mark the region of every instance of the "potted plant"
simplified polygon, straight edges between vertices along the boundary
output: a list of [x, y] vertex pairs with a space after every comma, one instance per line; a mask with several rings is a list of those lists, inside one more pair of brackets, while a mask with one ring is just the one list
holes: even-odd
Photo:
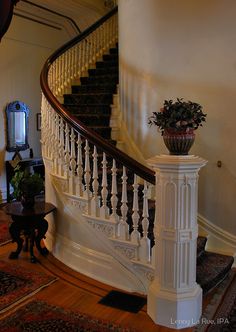
[[170, 153], [174, 155], [187, 155], [190, 149], [193, 144], [195, 137], [194, 131], [200, 126], [202, 126], [202, 122], [204, 122], [206, 117], [202, 110], [202, 106], [197, 103], [190, 101], [185, 101], [181, 98], [177, 98], [177, 101], [169, 100], [165, 100], [163, 106], [159, 112], [153, 112], [152, 116], [149, 117], [148, 123], [151, 125], [156, 125], [160, 130], [164, 140], [164, 142]]
[[14, 198], [21, 201], [23, 207], [28, 208], [33, 207], [34, 203], [34, 199], [36, 195], [40, 194], [43, 191], [44, 187], [44, 182], [42, 178], [38, 173], [34, 173], [32, 174], [26, 170], [22, 171], [17, 167], [15, 170], [15, 173], [11, 181], [11, 184], [14, 190], [13, 195]]

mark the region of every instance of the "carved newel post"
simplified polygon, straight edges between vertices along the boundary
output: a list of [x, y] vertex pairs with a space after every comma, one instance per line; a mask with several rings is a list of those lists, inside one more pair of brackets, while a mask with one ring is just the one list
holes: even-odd
[[172, 328], [178, 329], [196, 325], [201, 315], [202, 303], [202, 290], [196, 282], [196, 245], [198, 233], [197, 218], [198, 173], [201, 167], [205, 165], [206, 161], [196, 156], [191, 155], [183, 156], [161, 155], [148, 160], [148, 164], [153, 167], [156, 173], [156, 199], [155, 236], [155, 277], [149, 288], [147, 309], [148, 313], [155, 323]]

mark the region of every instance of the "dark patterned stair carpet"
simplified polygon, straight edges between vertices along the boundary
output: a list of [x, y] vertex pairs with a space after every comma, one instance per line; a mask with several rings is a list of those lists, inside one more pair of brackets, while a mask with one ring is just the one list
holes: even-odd
[[75, 94], [65, 94], [64, 96], [64, 100], [65, 104], [69, 103], [70, 104], [89, 105], [95, 105], [99, 104], [106, 105], [111, 105], [113, 100], [113, 95], [110, 93], [79, 93], [79, 92]]
[[[97, 61], [96, 68], [90, 69], [88, 71], [89, 76], [80, 78], [81, 85], [77, 86], [73, 85], [71, 94], [64, 95], [64, 106], [83, 123], [100, 135], [112, 144], [116, 145], [116, 141], [111, 139], [111, 129], [110, 125], [111, 107], [113, 99], [113, 94], [116, 93], [116, 87], [119, 82], [118, 74], [119, 70], [118, 51], [118, 47], [110, 49], [109, 54], [103, 54], [103, 61]], [[233, 261], [232, 257], [206, 252], [205, 249], [207, 238], [199, 236], [197, 242], [197, 282], [202, 286], [204, 293], [206, 293], [224, 279], [231, 267]], [[132, 222], [132, 185], [133, 177], [127, 169], [129, 174], [128, 181], [128, 221], [130, 232], [133, 230]], [[151, 242], [151, 246], [155, 245], [153, 231], [155, 212], [155, 201], [149, 201], [149, 211], [150, 223], [148, 232]], [[121, 196], [121, 184], [122, 166], [117, 163], [118, 173], [118, 196], [120, 202]], [[142, 219], [142, 192], [143, 188], [140, 186], [139, 191], [140, 219]], [[100, 154], [98, 163], [101, 164], [102, 158], [102, 151], [98, 152]], [[110, 168], [113, 160], [108, 156], [108, 164]], [[108, 172], [108, 182], [111, 182], [111, 173]], [[121, 203], [119, 202], [117, 209], [119, 216]], [[142, 226], [140, 223], [139, 230], [142, 235]], [[109, 191], [108, 201], [111, 195]], [[99, 181], [101, 182], [101, 175]]]
[[112, 94], [116, 92], [116, 84], [109, 83], [106, 83], [102, 84], [92, 84], [88, 85], [72, 86], [72, 94], [79, 93], [89, 93], [102, 92], [106, 92], [112, 93]]
[[118, 72], [117, 74], [113, 74], [108, 76], [108, 75], [93, 76], [87, 77], [82, 77], [80, 78], [81, 84], [98, 84], [100, 83], [105, 84], [107, 83], [112, 84], [118, 82]]
[[110, 105], [88, 105], [90, 104], [84, 105], [65, 104], [64, 105], [73, 115], [80, 114], [86, 114], [90, 115], [94, 114], [99, 115], [111, 115], [111, 109]]
[[108, 114], [100, 114], [102, 115], [94, 114], [75, 114], [76, 117], [82, 122], [86, 125], [89, 126], [97, 126], [95, 125], [109, 127], [110, 119], [110, 115]]
[[207, 237], [199, 236], [198, 235], [197, 244], [197, 263], [200, 263], [200, 261], [205, 251], [206, 241], [207, 243]]
[[203, 293], [206, 293], [216, 286], [223, 280], [230, 270], [234, 261], [233, 257], [214, 253], [205, 251], [203, 255], [203, 257], [200, 264], [197, 264], [197, 281], [201, 286], [203, 290]]

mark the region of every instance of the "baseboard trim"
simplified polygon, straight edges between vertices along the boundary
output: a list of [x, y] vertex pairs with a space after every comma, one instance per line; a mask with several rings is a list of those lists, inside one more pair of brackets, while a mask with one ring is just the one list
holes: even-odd
[[45, 242], [47, 247], [56, 258], [69, 267], [89, 277], [119, 289], [130, 292], [137, 292], [142, 294], [146, 294], [140, 283], [133, 274], [120, 264], [110, 255], [87, 248], [69, 239], [58, 233], [54, 236], [49, 230]]
[[207, 234], [208, 239], [207, 242], [206, 249], [210, 251], [212, 251], [223, 254], [230, 255], [234, 257], [234, 266], [236, 266], [236, 236], [224, 230], [218, 226], [215, 225], [207, 219], [200, 214], [198, 214], [199, 233], [202, 234]]

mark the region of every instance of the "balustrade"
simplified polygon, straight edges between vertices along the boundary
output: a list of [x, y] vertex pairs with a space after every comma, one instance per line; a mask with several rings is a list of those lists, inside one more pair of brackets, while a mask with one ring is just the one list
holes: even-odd
[[[117, 12], [91, 31], [85, 33], [84, 37], [67, 48], [51, 61], [48, 71], [48, 85], [53, 98], [56, 98], [61, 111], [57, 113], [52, 105], [43, 96], [42, 105], [42, 134], [43, 156], [52, 161], [52, 174], [66, 180], [67, 184], [64, 188], [67, 194], [82, 200], [86, 202], [85, 214], [116, 226], [113, 235], [118, 240], [132, 244], [139, 249], [133, 258], [150, 264], [150, 241], [148, 237], [148, 188], [149, 184], [131, 171], [121, 160], [117, 160], [115, 156], [111, 156], [105, 151], [101, 151], [101, 146], [93, 143], [91, 139], [80, 128], [72, 125], [59, 102], [64, 93], [68, 91], [73, 82], [86, 72], [118, 39]], [[141, 201], [143, 206], [143, 214], [139, 213]], [[118, 185], [120, 189], [119, 194]]]
[[[53, 170], [54, 175], [67, 179], [68, 183], [67, 189], [67, 194], [86, 200], [87, 207], [86, 210], [89, 215], [112, 222], [116, 223], [115, 237], [121, 240], [136, 244], [140, 247], [140, 251], [136, 259], [149, 263], [151, 250], [148, 235], [148, 184], [146, 180], [142, 185], [138, 176], [131, 173], [129, 179], [127, 169], [124, 165], [121, 172], [118, 173], [117, 162], [114, 158], [111, 158], [103, 151], [101, 164], [98, 161], [99, 153], [100, 149], [91, 143], [71, 126], [47, 104], [47, 108], [42, 108], [43, 119], [42, 123], [43, 145], [44, 157], [52, 160], [54, 165]], [[141, 221], [139, 206], [141, 191], [142, 193], [143, 209], [142, 219]], [[128, 216], [129, 209], [128, 204], [133, 206], [132, 212], [132, 216]], [[122, 186], [120, 198], [117, 187], [119, 182]], [[48, 133], [48, 127], [53, 133], [53, 145], [52, 138]], [[128, 193], [131, 189], [133, 194], [129, 194], [131, 201], [128, 200]], [[131, 186], [128, 184], [132, 180], [133, 182]], [[142, 234], [140, 232], [140, 226], [141, 224]], [[144, 188], [140, 190], [141, 185]]]
[[[169, 317], [182, 320], [191, 317], [200, 318], [201, 291], [195, 282], [195, 263], [197, 230], [196, 219], [196, 203], [198, 170], [204, 165], [204, 161], [192, 156], [178, 160], [171, 157], [157, 157], [150, 161], [156, 172], [157, 181], [156, 192], [156, 198], [161, 197], [158, 212], [158, 223], [155, 227], [157, 245], [151, 249], [150, 228], [153, 232], [153, 226], [150, 222], [150, 206], [151, 192], [155, 182], [154, 173], [100, 138], [97, 134], [91, 131], [66, 111], [60, 103], [60, 99], [74, 81], [80, 77], [108, 49], [117, 41], [118, 31], [116, 12], [109, 15], [83, 33], [81, 38], [67, 45], [51, 57], [41, 75], [41, 83], [43, 92], [42, 105], [42, 150], [44, 159], [51, 163], [51, 175], [65, 183], [61, 188], [61, 195], [65, 194], [67, 198], [66, 203], [70, 199], [79, 210], [81, 222], [87, 222], [98, 231], [102, 231], [110, 240], [108, 247], [113, 243], [113, 254], [119, 263], [120, 253], [129, 260], [128, 266], [146, 288], [148, 292], [148, 313], [155, 322], [168, 326]], [[185, 225], [184, 217], [190, 209], [192, 214], [190, 227]], [[172, 209], [179, 210], [181, 205], [185, 211], [179, 219]], [[192, 176], [188, 184], [184, 173], [186, 168]], [[188, 185], [188, 195], [180, 191]], [[168, 199], [170, 191], [175, 199]], [[127, 261], [122, 261], [121, 266], [126, 266]]]

